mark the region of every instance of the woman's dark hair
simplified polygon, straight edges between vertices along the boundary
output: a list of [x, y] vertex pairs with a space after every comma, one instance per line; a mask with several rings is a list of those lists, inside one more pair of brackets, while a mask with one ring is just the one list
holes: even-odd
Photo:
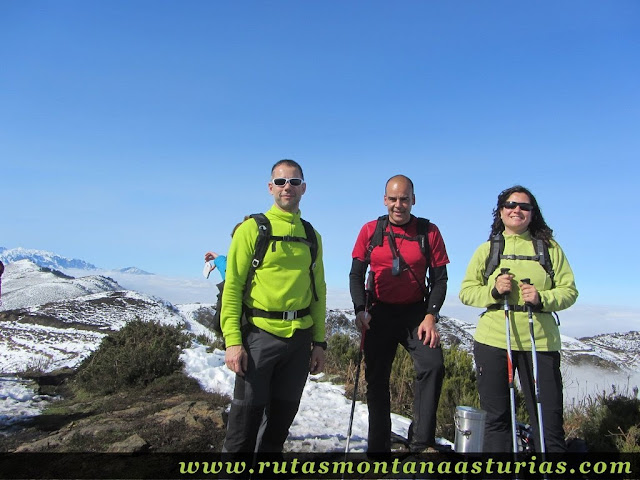
[[531, 220], [528, 229], [532, 237], [540, 239], [544, 241], [548, 246], [553, 236], [553, 231], [546, 223], [541, 212], [535, 196], [526, 188], [520, 185], [516, 185], [502, 191], [498, 196], [496, 208], [493, 211], [493, 222], [490, 235], [489, 240], [496, 234], [504, 231], [505, 227], [500, 215], [500, 211], [509, 197], [514, 193], [522, 193], [528, 196], [533, 207]]

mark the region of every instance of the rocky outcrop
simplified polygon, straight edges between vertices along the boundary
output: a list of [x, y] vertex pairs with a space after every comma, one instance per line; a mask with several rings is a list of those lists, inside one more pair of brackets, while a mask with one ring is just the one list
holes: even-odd
[[75, 397], [66, 387], [64, 381], [70, 372], [64, 370], [53, 374], [31, 377], [41, 382], [40, 389], [45, 388], [57, 398], [68, 397], [54, 404], [42, 414], [33, 418], [10, 434], [0, 436], [0, 452], [81, 452], [122, 453], [212, 451], [220, 451], [225, 432], [226, 409], [229, 403], [229, 398], [216, 394], [202, 391], [196, 381], [182, 375], [174, 375], [142, 389], [132, 389], [101, 397], [81, 395]]

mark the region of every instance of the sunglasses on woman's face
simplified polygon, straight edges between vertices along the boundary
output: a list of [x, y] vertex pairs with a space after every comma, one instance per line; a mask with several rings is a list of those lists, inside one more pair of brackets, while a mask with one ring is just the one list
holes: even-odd
[[304, 184], [304, 180], [300, 178], [274, 178], [271, 182], [275, 185], [279, 187], [283, 187], [287, 184], [285, 183], [289, 183], [293, 186], [300, 186], [303, 182]]
[[521, 210], [526, 211], [530, 211], [534, 208], [533, 207], [530, 203], [525, 203], [510, 201], [511, 202], [506, 202], [503, 204], [503, 208], [511, 210], [515, 209], [516, 207], [520, 207]]

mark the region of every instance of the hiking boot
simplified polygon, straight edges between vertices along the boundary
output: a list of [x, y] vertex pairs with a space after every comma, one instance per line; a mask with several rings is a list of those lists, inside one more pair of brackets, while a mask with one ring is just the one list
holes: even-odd
[[438, 450], [436, 449], [432, 446], [427, 446], [419, 444], [411, 444], [409, 448], [409, 450], [413, 453], [438, 453]]
[[451, 452], [451, 448], [449, 446], [436, 444], [432, 446], [427, 446], [414, 444], [410, 446], [410, 450], [412, 453], [427, 454], [435, 454], [442, 453]]

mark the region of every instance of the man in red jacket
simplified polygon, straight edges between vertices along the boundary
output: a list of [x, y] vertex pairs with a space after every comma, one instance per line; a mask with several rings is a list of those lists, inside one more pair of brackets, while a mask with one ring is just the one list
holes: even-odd
[[[390, 395], [389, 384], [391, 368], [399, 343], [412, 355], [416, 371], [416, 380], [413, 421], [409, 433], [410, 449], [417, 452], [428, 450], [435, 445], [436, 414], [444, 373], [443, 356], [436, 324], [439, 312], [446, 296], [448, 258], [444, 242], [436, 225], [412, 215], [411, 210], [415, 202], [413, 182], [405, 175], [396, 175], [386, 182], [384, 201], [389, 215], [367, 223], [362, 227], [353, 249], [350, 288], [356, 314], [356, 326], [365, 336], [364, 348], [369, 416], [368, 453], [390, 452], [391, 443]], [[373, 303], [367, 314], [365, 307], [364, 278], [368, 265], [374, 276]], [[383, 229], [376, 245], [371, 242], [377, 227]]]

